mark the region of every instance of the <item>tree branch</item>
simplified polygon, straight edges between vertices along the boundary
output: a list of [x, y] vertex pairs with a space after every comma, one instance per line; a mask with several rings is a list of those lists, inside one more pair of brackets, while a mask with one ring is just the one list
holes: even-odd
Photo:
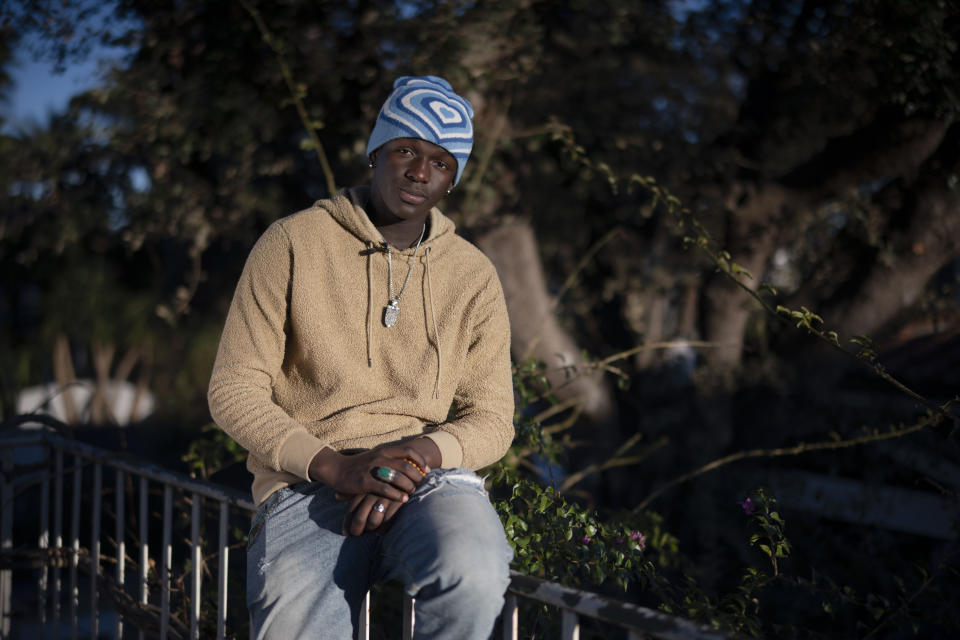
[[323, 145], [320, 141], [313, 123], [310, 119], [301, 96], [301, 90], [296, 86], [291, 70], [284, 57], [281, 44], [270, 31], [257, 9], [246, 0], [239, 0], [240, 3], [253, 19], [264, 41], [275, 54], [290, 95], [302, 124], [316, 152], [324, 174], [329, 195], [333, 195], [337, 190], [333, 173], [326, 156]]
[[803, 443], [790, 447], [767, 449], [758, 449], [742, 451], [717, 459], [671, 480], [657, 488], [633, 509], [634, 514], [640, 512], [657, 498], [670, 489], [708, 472], [737, 461], [753, 458], [790, 456], [817, 451], [842, 449], [878, 441], [901, 437], [941, 423], [946, 416], [942, 413], [935, 413], [917, 424], [883, 433], [877, 433], [846, 440]]

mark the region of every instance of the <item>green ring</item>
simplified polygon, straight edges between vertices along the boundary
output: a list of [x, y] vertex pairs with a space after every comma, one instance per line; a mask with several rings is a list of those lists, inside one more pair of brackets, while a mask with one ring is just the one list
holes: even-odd
[[377, 477], [381, 479], [386, 481], [390, 481], [394, 476], [394, 472], [390, 467], [381, 466], [376, 468], [376, 473]]

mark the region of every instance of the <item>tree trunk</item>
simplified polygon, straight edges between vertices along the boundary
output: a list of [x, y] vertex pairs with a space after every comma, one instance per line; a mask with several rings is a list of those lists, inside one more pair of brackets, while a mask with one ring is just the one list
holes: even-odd
[[[735, 262], [749, 271], [754, 278], [747, 281], [748, 286], [757, 287], [770, 257], [776, 248], [781, 224], [788, 201], [788, 192], [776, 185], [768, 184], [758, 188], [748, 185], [736, 185], [728, 199], [729, 217], [725, 246]], [[742, 356], [746, 328], [749, 316], [756, 308], [756, 303], [747, 296], [725, 274], [715, 274], [705, 286], [703, 320], [705, 339], [715, 344], [715, 348], [707, 350], [704, 357], [709, 368], [724, 375], [731, 373], [739, 367]]]
[[855, 295], [844, 297], [834, 308], [824, 308], [821, 313], [829, 326], [845, 338], [860, 334], [873, 334], [879, 331], [900, 313], [913, 306], [923, 293], [928, 282], [935, 273], [960, 254], [960, 198], [938, 181], [918, 190], [909, 228], [895, 243], [910, 249], [898, 252], [899, 258], [893, 265], [877, 260]]
[[552, 310], [552, 302], [538, 252], [537, 243], [533, 228], [527, 221], [514, 221], [495, 228], [477, 237], [476, 243], [495, 265], [503, 287], [511, 323], [512, 349], [515, 360], [520, 361], [533, 357], [547, 364], [547, 377], [555, 391], [554, 395], [562, 402], [571, 401], [581, 406], [584, 414], [596, 423], [607, 423], [615, 416], [612, 395], [602, 376], [577, 374], [568, 380], [568, 372], [563, 368], [584, 364], [577, 344], [560, 323]]
[[71, 354], [69, 340], [65, 334], [59, 332], [55, 340], [53, 356], [53, 364], [54, 374], [63, 403], [66, 422], [71, 425], [76, 425], [79, 421], [80, 415], [72, 386], [76, 382], [76, 378]]

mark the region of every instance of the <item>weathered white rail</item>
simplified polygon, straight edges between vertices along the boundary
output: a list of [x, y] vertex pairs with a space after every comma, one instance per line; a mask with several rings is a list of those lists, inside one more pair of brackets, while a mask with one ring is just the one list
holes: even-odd
[[[244, 493], [188, 477], [133, 458], [64, 438], [50, 430], [4, 430], [0, 437], [0, 638], [11, 637], [11, 624], [30, 624], [39, 638], [60, 637], [68, 626], [72, 637], [155, 638], [228, 638], [239, 633], [227, 625], [243, 626], [242, 598], [230, 594], [231, 548], [242, 546], [254, 506]], [[579, 640], [581, 620], [587, 617], [618, 629], [631, 640], [649, 637], [676, 640], [718, 640], [729, 637], [676, 617], [513, 572], [499, 635], [505, 640], [520, 639], [519, 603], [525, 599], [558, 608], [562, 613], [562, 639]], [[412, 600], [404, 596], [402, 638], [412, 638], [415, 625]], [[358, 631], [362, 640], [370, 638], [370, 595], [366, 597]], [[216, 589], [203, 590], [205, 580], [216, 579]], [[234, 557], [234, 586], [242, 583]], [[81, 603], [81, 572], [87, 581]], [[24, 602], [29, 600], [34, 613], [24, 613]], [[65, 510], [69, 511], [69, 531], [65, 532]], [[231, 599], [237, 609], [228, 617]]]

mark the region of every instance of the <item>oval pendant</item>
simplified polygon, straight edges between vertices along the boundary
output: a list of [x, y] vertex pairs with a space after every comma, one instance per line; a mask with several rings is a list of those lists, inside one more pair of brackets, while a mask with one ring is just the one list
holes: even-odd
[[398, 318], [399, 311], [399, 307], [396, 301], [392, 301], [384, 307], [383, 314], [383, 323], [385, 327], [391, 327], [395, 325]]

